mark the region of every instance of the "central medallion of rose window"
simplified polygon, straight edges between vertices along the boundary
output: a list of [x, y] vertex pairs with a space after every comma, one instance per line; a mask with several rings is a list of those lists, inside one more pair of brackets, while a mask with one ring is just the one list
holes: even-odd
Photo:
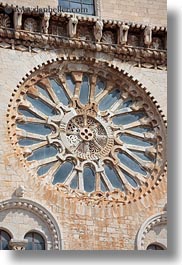
[[94, 117], [88, 116], [86, 112], [82, 115], [77, 115], [70, 119], [67, 126], [66, 131], [66, 137], [62, 133], [62, 138], [66, 146], [70, 152], [75, 154], [81, 159], [98, 160], [104, 155], [109, 154], [110, 148], [114, 143], [112, 131], [104, 120], [100, 117]]
[[23, 161], [26, 168], [31, 172], [32, 176], [52, 185], [60, 185], [83, 192], [90, 192], [99, 191], [103, 193], [118, 191], [125, 196], [133, 194], [143, 186], [157, 179], [163, 171], [165, 163], [165, 152], [163, 152], [165, 129], [163, 121], [155, 105], [142, 88], [126, 78], [123, 74], [119, 74], [114, 70], [97, 68], [83, 63], [66, 63], [62, 66], [57, 62], [45, 67], [27, 79], [14, 96], [9, 111], [9, 133], [18, 153]]

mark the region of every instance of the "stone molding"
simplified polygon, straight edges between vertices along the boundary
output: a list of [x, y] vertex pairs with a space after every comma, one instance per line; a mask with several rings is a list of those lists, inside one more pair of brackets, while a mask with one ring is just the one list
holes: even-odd
[[163, 51], [143, 48], [143, 49], [137, 47], [121, 46], [113, 45], [102, 43], [94, 43], [83, 40], [77, 39], [71, 39], [64, 37], [48, 35], [45, 35], [33, 32], [15, 31], [11, 29], [0, 28], [0, 47], [5, 49], [9, 49], [16, 50], [23, 52], [30, 52], [37, 53], [44, 50], [59, 50], [61, 47], [66, 48], [83, 49], [92, 52], [102, 52], [108, 54], [112, 54], [114, 57], [119, 59], [123, 62], [131, 62], [136, 67], [141, 67], [149, 69], [167, 70], [167, 52]]
[[[55, 219], [49, 211], [42, 206], [36, 202], [30, 200], [24, 199], [11, 199], [1, 202], [0, 203], [0, 212], [1, 212], [8, 209], [23, 209], [28, 211], [31, 212], [36, 215], [46, 224], [50, 231], [52, 236], [52, 244], [53, 250], [60, 250], [62, 249], [61, 244], [61, 236], [59, 227]], [[18, 242], [16, 245], [16, 239], [13, 239], [10, 243], [18, 250], [16, 247], [17, 244], [20, 245]], [[21, 247], [24, 248], [24, 246], [20, 246], [20, 248], [21, 250]], [[13, 243], [15, 240], [15, 244]]]
[[162, 212], [157, 214], [156, 214], [148, 218], [142, 225], [139, 230], [137, 235], [137, 239], [136, 244], [137, 250], [145, 250], [144, 247], [144, 241], [147, 234], [154, 226], [161, 224], [167, 224], [167, 212]]

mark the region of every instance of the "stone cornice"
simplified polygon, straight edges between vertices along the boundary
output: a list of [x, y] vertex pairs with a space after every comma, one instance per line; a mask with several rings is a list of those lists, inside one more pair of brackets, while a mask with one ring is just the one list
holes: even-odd
[[133, 62], [134, 66], [164, 70], [166, 70], [167, 60], [167, 52], [164, 50], [158, 50], [146, 48], [127, 46], [129, 45], [113, 45], [100, 42], [101, 43], [97, 43], [89, 41], [73, 38], [72, 39], [67, 37], [31, 32], [20, 30], [8, 29], [1, 27], [0, 30], [0, 46], [1, 48], [18, 50], [24, 52], [34, 52], [36, 53], [41, 50], [51, 50], [60, 49], [61, 47], [82, 49], [94, 52], [100, 52], [112, 54], [115, 57], [125, 62]]

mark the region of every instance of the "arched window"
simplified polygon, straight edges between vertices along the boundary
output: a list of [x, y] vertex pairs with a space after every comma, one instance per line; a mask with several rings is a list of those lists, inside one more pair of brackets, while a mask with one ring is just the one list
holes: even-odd
[[9, 250], [9, 242], [11, 239], [10, 235], [6, 232], [4, 230], [0, 230], [0, 250]]
[[157, 244], [150, 244], [147, 248], [147, 250], [164, 250], [164, 248]]
[[64, 12], [68, 12], [79, 13], [87, 15], [95, 15], [94, 0], [59, 0], [59, 5], [63, 11]]
[[25, 239], [29, 240], [28, 241], [28, 245], [27, 243], [25, 250], [45, 250], [45, 241], [42, 236], [38, 233], [34, 232], [30, 232], [25, 235]]

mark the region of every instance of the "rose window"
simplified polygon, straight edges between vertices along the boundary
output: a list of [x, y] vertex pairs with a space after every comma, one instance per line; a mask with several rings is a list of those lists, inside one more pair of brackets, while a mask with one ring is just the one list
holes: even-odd
[[165, 126], [156, 106], [144, 90], [125, 75], [115, 70], [98, 65], [93, 66], [82, 62], [55, 62], [36, 71], [23, 83], [13, 97], [9, 111], [8, 119], [10, 136], [18, 154], [20, 155], [25, 167], [30, 171], [32, 175], [45, 183], [55, 186], [63, 185], [69, 189], [87, 193], [100, 192], [105, 195], [116, 191], [120, 192], [123, 196], [132, 195], [143, 186], [147, 186], [149, 182], [156, 181], [163, 172], [165, 164], [165, 154], [163, 150], [165, 136]]

